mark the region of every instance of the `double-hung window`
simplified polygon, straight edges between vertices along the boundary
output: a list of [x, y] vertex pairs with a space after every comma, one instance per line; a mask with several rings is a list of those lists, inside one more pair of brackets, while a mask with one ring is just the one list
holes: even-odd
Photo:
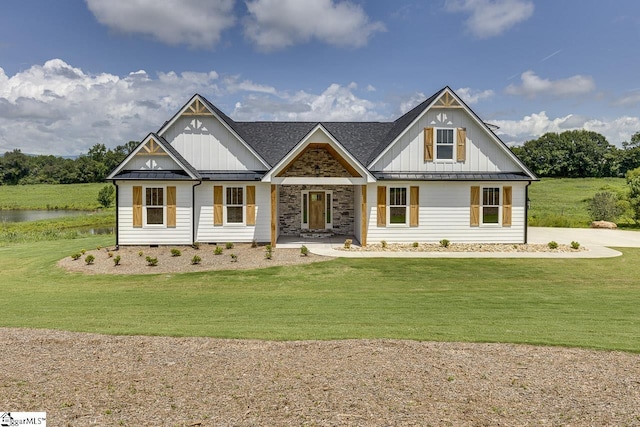
[[389, 187], [389, 224], [407, 224], [407, 211], [408, 207], [407, 200], [407, 187]]
[[500, 187], [484, 187], [482, 190], [482, 224], [499, 224], [500, 218]]
[[229, 223], [241, 224], [244, 222], [243, 213], [244, 198], [243, 195], [243, 187], [226, 187], [226, 222]]
[[436, 129], [436, 159], [441, 160], [454, 160], [454, 129]]
[[160, 187], [147, 187], [145, 191], [146, 225], [164, 225], [164, 188]]

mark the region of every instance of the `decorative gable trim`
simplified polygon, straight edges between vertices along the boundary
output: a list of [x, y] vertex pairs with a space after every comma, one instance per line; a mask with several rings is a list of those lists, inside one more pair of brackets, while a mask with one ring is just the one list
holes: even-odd
[[206, 105], [202, 103], [198, 96], [181, 115], [188, 116], [200, 116], [207, 115], [212, 116], [213, 114], [207, 107]]
[[454, 96], [452, 96], [450, 92], [446, 91], [434, 102], [433, 107], [436, 108], [463, 108], [463, 107]]
[[181, 169], [190, 178], [194, 180], [200, 180], [201, 178], [195, 169], [163, 138], [151, 132], [107, 177], [106, 180], [113, 180], [118, 179], [118, 174], [123, 171], [128, 163], [137, 155], [156, 155], [169, 156]]

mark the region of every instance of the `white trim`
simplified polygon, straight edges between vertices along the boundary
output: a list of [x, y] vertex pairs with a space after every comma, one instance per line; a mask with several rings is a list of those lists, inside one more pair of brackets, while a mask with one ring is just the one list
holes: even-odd
[[[142, 196], [143, 200], [142, 201], [142, 228], [153, 228], [157, 229], [162, 228], [167, 228], [167, 220], [166, 216], [167, 212], [167, 199], [166, 201], [167, 194], [166, 185], [157, 185], [148, 185], [142, 186], [143, 193]], [[146, 199], [146, 195], [147, 189], [162, 189], [162, 193], [163, 205], [147, 205]], [[149, 207], [154, 208], [162, 208], [163, 211], [162, 216], [162, 224], [148, 224], [147, 219], [147, 210]]]
[[[310, 202], [309, 193], [324, 193], [324, 200], [325, 206], [324, 221], [325, 225], [324, 229], [333, 229], [334, 210], [333, 195], [333, 190], [301, 190], [300, 209], [301, 216], [300, 218], [302, 230], [309, 230], [310, 216], [309, 207], [310, 209]], [[305, 196], [307, 201], [307, 223], [304, 222], [304, 204]], [[331, 221], [327, 221], [327, 212], [329, 212]], [[327, 209], [327, 201], [329, 204], [329, 209]]]
[[[438, 163], [455, 163], [457, 160], [456, 156], [457, 138], [457, 128], [445, 127], [433, 127], [433, 144], [434, 148], [433, 153], [433, 162]], [[438, 159], [438, 130], [446, 130], [452, 132], [453, 140], [451, 145], [452, 151], [452, 157], [449, 159]]]
[[[387, 222], [386, 226], [393, 228], [402, 228], [409, 227], [410, 221], [410, 185], [402, 184], [388, 184], [386, 191], [386, 212]], [[391, 191], [391, 188], [405, 188], [405, 223], [391, 223], [391, 199], [390, 195]], [[397, 207], [402, 205], [392, 205]]]
[[346, 177], [273, 177], [270, 182], [273, 184], [294, 185], [366, 185], [366, 178]]
[[[247, 202], [246, 198], [247, 196], [246, 185], [223, 185], [223, 226], [228, 227], [242, 227], [246, 226], [246, 208]], [[242, 222], [228, 222], [227, 207], [240, 207], [240, 205], [235, 204], [230, 206], [227, 199], [227, 188], [242, 188]]]
[[[480, 185], [480, 201], [479, 226], [484, 227], [490, 228], [492, 227], [497, 228], [502, 227], [503, 196], [503, 185], [491, 184]], [[497, 188], [499, 201], [498, 205], [498, 223], [484, 223], [484, 189], [490, 189], [492, 188]], [[497, 205], [487, 205], [487, 207], [493, 207]]]

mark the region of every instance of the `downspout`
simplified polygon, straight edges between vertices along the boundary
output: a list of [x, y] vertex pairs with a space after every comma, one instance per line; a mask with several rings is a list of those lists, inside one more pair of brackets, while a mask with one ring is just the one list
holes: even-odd
[[115, 198], [116, 202], [115, 211], [116, 209], [116, 220], [115, 229], [116, 245], [116, 250], [119, 250], [119, 188], [116, 180], [113, 180], [113, 184], [116, 188]]
[[527, 244], [528, 242], [528, 219], [529, 199], [528, 193], [529, 191], [529, 186], [530, 186], [532, 182], [530, 180], [527, 185], [525, 187], [525, 220], [524, 239], [524, 243]]
[[196, 233], [195, 211], [196, 210], [195, 197], [195, 188], [203, 183], [199, 179], [198, 183], [192, 186], [192, 244], [195, 243]]

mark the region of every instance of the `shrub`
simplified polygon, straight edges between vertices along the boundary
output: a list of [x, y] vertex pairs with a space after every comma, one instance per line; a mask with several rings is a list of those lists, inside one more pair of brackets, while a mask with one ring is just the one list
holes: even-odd
[[197, 250], [200, 249], [200, 242], [196, 242], [198, 241], [192, 243], [192, 248]]
[[309, 251], [307, 247], [304, 245], [302, 245], [300, 249], [301, 255], [306, 256], [308, 256]]
[[273, 254], [273, 250], [272, 245], [269, 244], [265, 246], [266, 251], [265, 254], [265, 258], [270, 260], [271, 259], [272, 259]]
[[74, 260], [78, 260], [81, 256], [81, 254], [79, 253], [75, 253], [71, 255], [71, 258]]
[[388, 244], [386, 240], [382, 240], [381, 243], [382, 248], [387, 248]]
[[98, 251], [101, 250], [101, 246], [99, 244], [96, 248]]
[[106, 185], [99, 191], [97, 201], [105, 208], [109, 208], [115, 199], [115, 191], [113, 185]]
[[156, 258], [152, 258], [149, 256], [148, 256], [145, 258], [147, 262], [148, 267], [149, 266], [157, 266], [158, 264], [158, 260], [156, 256]]
[[419, 243], [417, 242], [413, 242], [412, 246], [415, 248], [418, 248], [419, 247]]
[[95, 257], [93, 255], [89, 254], [85, 259], [85, 263], [88, 265], [92, 265], [95, 260]]
[[444, 248], [448, 248], [450, 244], [450, 241], [447, 239], [443, 239], [439, 241], [440, 245], [440, 246]]
[[143, 251], [139, 251], [138, 254], [139, 257], [142, 257], [143, 255]]
[[235, 245], [231, 242], [226, 242], [225, 246], [227, 250], [228, 249], [232, 249], [234, 246]]
[[553, 249], [557, 249], [559, 245], [558, 244], [558, 243], [554, 241], [551, 241], [547, 244], [549, 248], [553, 250]]
[[112, 253], [114, 252], [109, 251], [107, 254], [109, 258], [112, 258], [114, 254]]
[[352, 244], [352, 239], [346, 239], [344, 243], [344, 248], [346, 249], [350, 249]]
[[219, 246], [216, 246], [214, 251], [214, 255], [221, 255], [223, 252], [223, 248]]
[[575, 250], [578, 250], [580, 247], [580, 243], [576, 241], [572, 241], [571, 244], [571, 248]]
[[255, 239], [253, 240], [252, 241], [251, 246], [252, 248], [256, 248], [258, 245], [257, 241]]
[[194, 265], [200, 264], [201, 260], [202, 260], [200, 256], [196, 255], [194, 255], [191, 260], [191, 264]]
[[113, 258], [114, 265], [117, 266], [120, 264], [121, 257], [122, 256], [118, 255], [117, 256]]
[[81, 251], [80, 251], [83, 256], [86, 252], [86, 249], [81, 249]]
[[181, 256], [181, 251], [179, 249], [175, 248], [173, 248], [172, 250], [171, 248], [171, 253], [172, 257], [176, 257]]
[[616, 194], [608, 191], [603, 191], [595, 194], [594, 197], [590, 200], [588, 209], [590, 216], [593, 221], [597, 221], [601, 220], [606, 221], [615, 222], [620, 215], [624, 212], [624, 207]]
[[238, 259], [237, 255], [236, 255], [232, 253], [231, 255], [230, 253], [231, 261], [232, 262], [237, 262], [238, 260]]

